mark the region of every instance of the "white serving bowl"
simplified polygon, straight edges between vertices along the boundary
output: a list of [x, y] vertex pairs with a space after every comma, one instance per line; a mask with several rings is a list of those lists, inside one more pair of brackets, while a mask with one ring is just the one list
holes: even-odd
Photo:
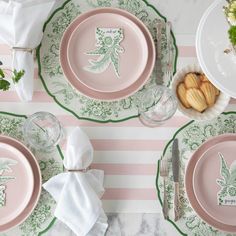
[[178, 102], [178, 110], [191, 119], [197, 120], [200, 121], [211, 120], [215, 118], [223, 112], [229, 103], [230, 97], [224, 93], [220, 91], [220, 95], [217, 98], [216, 102], [212, 107], [208, 108], [202, 113], [199, 112], [191, 108], [188, 109], [184, 107], [178, 98], [176, 91], [178, 84], [183, 81], [186, 74], [192, 72], [194, 72], [203, 73], [203, 72], [199, 65], [193, 64], [195, 65], [189, 65], [183, 68], [174, 75], [172, 82], [172, 90], [175, 95], [176, 95]]

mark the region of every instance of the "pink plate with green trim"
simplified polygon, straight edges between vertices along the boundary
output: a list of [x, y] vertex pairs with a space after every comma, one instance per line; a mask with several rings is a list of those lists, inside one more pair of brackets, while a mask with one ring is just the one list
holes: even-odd
[[216, 183], [216, 179], [222, 178], [220, 171], [220, 159], [218, 155], [219, 152], [225, 156], [226, 161], [229, 166], [232, 162], [236, 160], [234, 153], [236, 149], [236, 134], [224, 134], [212, 138], [208, 140], [200, 146], [190, 159], [188, 165], [186, 169], [185, 180], [185, 185], [188, 198], [191, 205], [197, 214], [206, 222], [210, 225], [218, 229], [223, 231], [236, 233], [236, 225], [235, 220], [236, 210], [236, 206], [230, 206], [218, 205], [217, 198], [217, 194], [220, 190], [220, 186]]
[[31, 152], [24, 145], [18, 141], [12, 138], [4, 136], [0, 136], [0, 232], [5, 231], [21, 223], [28, 217], [35, 207], [38, 201], [40, 195], [41, 189], [41, 176], [39, 167], [37, 162], [35, 158]]
[[[222, 184], [225, 181], [220, 172], [221, 166], [221, 160], [218, 153], [220, 153], [224, 159], [226, 163], [226, 165], [230, 166], [236, 160], [235, 155], [236, 140], [232, 141], [223, 141], [213, 146], [206, 151], [201, 157], [198, 161], [195, 167], [194, 171], [194, 175], [193, 182], [194, 192], [198, 201], [203, 209], [212, 217], [216, 220], [224, 224], [236, 226], [235, 215], [236, 217], [236, 205], [219, 205], [217, 196], [221, 189], [220, 185], [215, 181], [219, 179], [223, 181]], [[235, 196], [232, 196], [232, 201], [233, 199], [236, 201], [236, 187], [229, 187], [228, 191], [232, 188], [232, 192]]]

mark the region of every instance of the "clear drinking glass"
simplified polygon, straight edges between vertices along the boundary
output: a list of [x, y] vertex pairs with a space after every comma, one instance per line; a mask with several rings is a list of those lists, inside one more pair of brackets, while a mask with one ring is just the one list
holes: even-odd
[[37, 150], [48, 152], [46, 151], [51, 151], [56, 147], [54, 146], [58, 145], [61, 140], [63, 136], [63, 132], [62, 127], [60, 123], [56, 117], [52, 114], [47, 112], [38, 112], [28, 117], [28, 118], [25, 122], [23, 128], [23, 132], [25, 140], [27, 141], [29, 145]]
[[158, 85], [154, 85], [149, 88], [143, 93], [141, 98], [140, 101], [140, 107], [139, 109], [140, 119], [143, 124], [147, 126], [153, 127], [161, 125], [166, 121], [172, 117], [175, 113], [177, 109], [177, 99], [173, 93], [170, 89], [164, 86]]

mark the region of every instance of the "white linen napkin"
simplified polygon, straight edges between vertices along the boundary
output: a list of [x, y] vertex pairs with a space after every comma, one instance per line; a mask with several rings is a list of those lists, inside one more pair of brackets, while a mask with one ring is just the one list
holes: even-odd
[[[43, 33], [42, 31], [44, 23], [46, 20], [56, 0], [26, 0], [21, 2], [14, 0], [5, 1], [1, 0], [0, 3], [0, 39], [12, 47], [16, 47], [34, 49], [39, 45], [42, 39]], [[16, 85], [16, 90], [19, 96], [22, 101], [28, 101], [32, 100], [33, 91], [34, 65], [34, 57], [33, 53], [25, 51], [13, 50], [13, 57], [12, 68], [18, 70], [25, 69], [25, 75], [21, 79]]]
[[[107, 218], [102, 208], [102, 204], [100, 199], [104, 191], [103, 185], [104, 171], [92, 169], [85, 172], [79, 171], [69, 171], [53, 177], [42, 186], [53, 196], [57, 203], [54, 215], [68, 226], [76, 235], [81, 236], [89, 235], [90, 236], [97, 236], [104, 235], [108, 226], [107, 222]], [[67, 170], [83, 170], [89, 167], [93, 159], [93, 148], [87, 136], [80, 128], [76, 128], [71, 134], [68, 139], [67, 144], [66, 156], [63, 162], [64, 166]]]

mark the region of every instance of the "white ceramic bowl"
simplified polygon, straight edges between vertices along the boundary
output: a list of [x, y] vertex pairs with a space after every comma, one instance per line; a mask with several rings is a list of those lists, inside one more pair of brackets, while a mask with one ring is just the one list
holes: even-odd
[[178, 84], [183, 81], [184, 78], [187, 73], [194, 72], [203, 73], [202, 69], [197, 65], [188, 65], [177, 72], [173, 78], [172, 83], [172, 90], [173, 92], [176, 96], [178, 100], [178, 108], [183, 114], [191, 119], [198, 120], [198, 121], [211, 120], [215, 118], [223, 112], [229, 103], [230, 97], [222, 92], [220, 92], [220, 94], [217, 98], [217, 100], [215, 104], [211, 107], [206, 109], [203, 113], [201, 113], [191, 108], [190, 109], [186, 109], [182, 104], [178, 98], [176, 91]]

